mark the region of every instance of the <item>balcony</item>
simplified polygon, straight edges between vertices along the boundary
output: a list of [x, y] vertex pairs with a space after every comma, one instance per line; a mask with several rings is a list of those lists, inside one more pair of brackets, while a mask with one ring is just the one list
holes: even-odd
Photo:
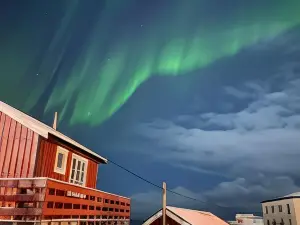
[[129, 224], [130, 216], [130, 199], [109, 193], [64, 182], [48, 178], [0, 178], [0, 223], [6, 221], [30, 221], [45, 224], [76, 224]]

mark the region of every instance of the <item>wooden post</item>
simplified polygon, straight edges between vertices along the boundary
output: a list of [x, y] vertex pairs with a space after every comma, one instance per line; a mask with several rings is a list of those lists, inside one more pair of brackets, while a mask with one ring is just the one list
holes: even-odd
[[55, 112], [53, 124], [53, 129], [56, 130], [57, 128], [57, 115], [58, 117], [57, 112]]
[[166, 188], [167, 190], [166, 185], [166, 184], [167, 183], [163, 182], [163, 188], [162, 203], [163, 207], [162, 208], [162, 217], [163, 225], [166, 225]]

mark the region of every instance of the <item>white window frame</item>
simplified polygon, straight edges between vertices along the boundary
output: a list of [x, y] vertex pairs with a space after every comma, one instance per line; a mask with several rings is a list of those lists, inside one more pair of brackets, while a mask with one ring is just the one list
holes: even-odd
[[[66, 171], [66, 168], [68, 156], [69, 151], [65, 149], [60, 146], [57, 146], [56, 156], [54, 168], [54, 172], [64, 175], [65, 175]], [[57, 167], [58, 159], [58, 157], [59, 153], [63, 154], [63, 157], [62, 168]]]
[[[76, 185], [85, 186], [86, 184], [86, 178], [88, 166], [88, 159], [82, 157], [76, 154], [72, 153], [71, 167], [70, 168], [69, 182]], [[80, 161], [82, 166], [83, 161], [85, 164], [85, 165], [83, 173], [84, 177], [83, 175], [83, 183], [81, 184], [76, 184], [76, 183], [71, 181], [72, 179], [72, 177], [73, 163], [74, 159], [78, 161], [75, 163], [77, 164], [79, 160]], [[76, 178], [77, 172], [78, 172], [76, 167], [78, 166], [76, 165], [75, 166], [75, 170], [74, 177], [75, 178]], [[79, 176], [79, 183], [80, 181], [80, 174]], [[82, 172], [81, 170], [80, 172]], [[74, 181], [75, 179], [73, 179]]]

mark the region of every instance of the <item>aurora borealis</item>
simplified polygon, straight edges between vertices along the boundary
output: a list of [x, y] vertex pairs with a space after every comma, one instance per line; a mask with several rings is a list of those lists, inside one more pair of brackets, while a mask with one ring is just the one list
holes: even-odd
[[[192, 0], [182, 1], [178, 0], [154, 1], [130, 0], [109, 0], [105, 1], [93, 0], [86, 1], [74, 0], [53, 1], [46, 4], [36, 0], [14, 6], [7, 5], [0, 17], [1, 38], [0, 51], [0, 98], [26, 111], [30, 111], [47, 91], [45, 111], [58, 110], [61, 118], [72, 124], [83, 123], [91, 125], [98, 125], [113, 115], [130, 97], [140, 85], [152, 76], [173, 76], [186, 75], [205, 67], [223, 58], [232, 56], [260, 41], [272, 38], [300, 24], [300, 0], [283, 1], [277, 0], [263, 2], [234, 0], [222, 4], [218, 1], [200, 0]], [[67, 111], [72, 117], [65, 117]]]

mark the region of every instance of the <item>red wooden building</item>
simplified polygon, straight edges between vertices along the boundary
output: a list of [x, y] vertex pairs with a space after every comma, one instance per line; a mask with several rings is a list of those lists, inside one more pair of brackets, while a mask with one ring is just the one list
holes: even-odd
[[18, 222], [31, 221], [35, 223], [50, 224], [129, 224], [130, 216], [130, 199], [128, 198], [101, 191], [96, 189], [98, 165], [107, 163], [107, 160], [99, 155], [52, 128], [16, 109], [0, 101], [0, 224], [4, 224], [4, 222]]

